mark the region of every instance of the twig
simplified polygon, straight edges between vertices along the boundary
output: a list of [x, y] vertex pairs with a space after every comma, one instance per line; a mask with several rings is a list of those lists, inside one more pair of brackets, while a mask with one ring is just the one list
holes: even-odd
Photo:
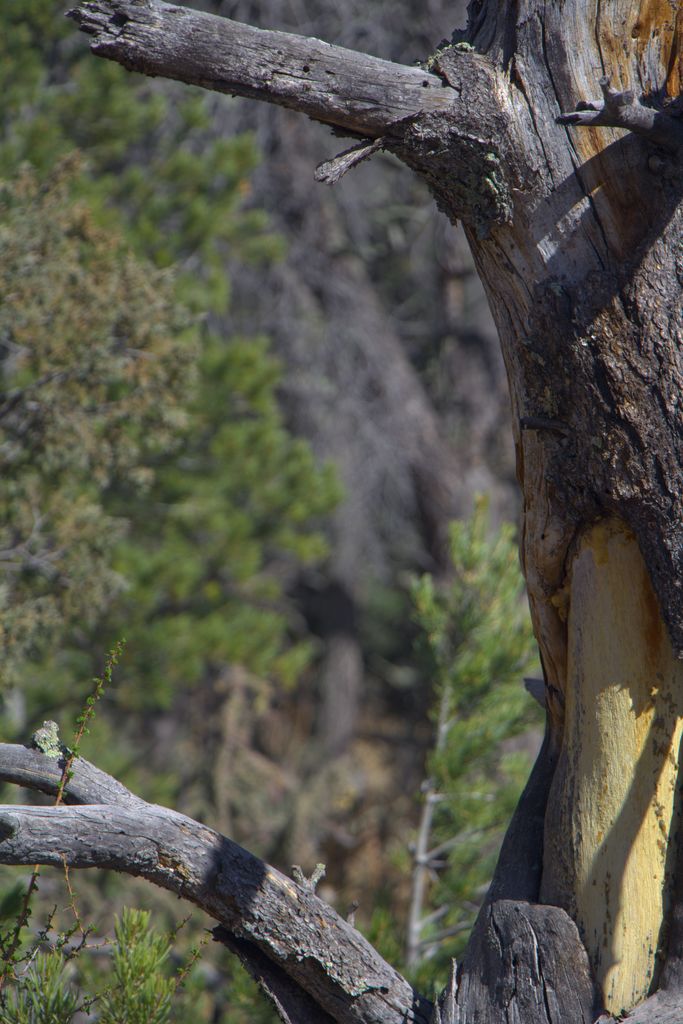
[[[87, 726], [94, 716], [96, 703], [101, 697], [106, 685], [111, 682], [113, 670], [120, 659], [126, 640], [119, 640], [107, 655], [103, 674], [94, 679], [94, 689], [87, 699], [83, 710], [77, 719], [77, 729], [71, 750], [59, 742], [57, 723], [47, 720], [32, 738], [32, 745], [50, 758], [65, 756], [54, 804], [55, 808], [62, 804], [65, 788], [72, 776], [72, 767], [82, 739], [87, 730]], [[30, 906], [33, 895], [37, 890], [40, 867], [35, 863], [8, 948], [2, 954], [3, 965], [0, 975], [0, 997], [3, 992], [21, 942], [21, 932], [28, 922], [31, 914]], [[69, 877], [66, 855], [62, 854], [66, 885], [71, 900], [70, 904], [84, 941], [87, 934], [80, 919]]]
[[300, 865], [292, 865], [292, 875], [296, 882], [309, 891], [314, 893], [320, 881], [325, 877], [326, 869], [326, 865], [322, 863], [317, 863], [310, 877], [306, 877]]
[[647, 137], [661, 147], [673, 152], [683, 151], [683, 121], [673, 112], [643, 105], [632, 91], [619, 91], [611, 87], [609, 77], [601, 77], [599, 83], [602, 93], [602, 100], [580, 101], [574, 111], [563, 113], [555, 119], [558, 124], [579, 127], [612, 127], [621, 128]]
[[125, 646], [125, 639], [121, 638], [107, 654], [104, 670], [101, 676], [95, 677], [93, 690], [86, 700], [86, 704], [77, 719], [77, 730], [73, 742], [73, 747], [68, 751], [55, 801], [55, 806], [59, 806], [62, 802], [65, 786], [72, 776], [72, 767], [78, 752], [82, 738], [88, 731], [88, 724], [94, 717], [96, 704], [102, 697], [105, 687], [111, 683], [114, 667], [118, 664]]
[[71, 884], [69, 872], [69, 866], [65, 855], [62, 860], [64, 871], [65, 883], [69, 897], [69, 908], [72, 912], [76, 923], [77, 928], [84, 940], [87, 937], [88, 931], [83, 925], [76, 903], [76, 894], [73, 889]]
[[21, 941], [21, 931], [29, 920], [31, 912], [30, 905], [33, 894], [37, 889], [37, 885], [39, 874], [39, 865], [35, 864], [32, 871], [27, 888], [8, 949], [2, 954], [3, 966], [0, 975], [0, 998], [15, 961], [15, 957]]
[[196, 946], [191, 947], [187, 960], [179, 967], [174, 980], [174, 993], [183, 987], [188, 976], [198, 959], [203, 949], [213, 937], [211, 932], [206, 931]]
[[[428, 778], [423, 784], [423, 801], [422, 810], [413, 860], [414, 865], [411, 892], [411, 898], [407, 926], [406, 963], [411, 967], [417, 963], [422, 945], [421, 935], [424, 924], [422, 911], [426, 893], [431, 860], [429, 846], [435, 805], [439, 802], [441, 795], [437, 792], [434, 778]], [[445, 745], [450, 725], [450, 700], [448, 691], [445, 686], [440, 700], [435, 751], [440, 752]]]

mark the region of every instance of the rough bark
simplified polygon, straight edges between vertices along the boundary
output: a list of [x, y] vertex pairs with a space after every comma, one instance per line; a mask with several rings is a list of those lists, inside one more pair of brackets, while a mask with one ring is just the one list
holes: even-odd
[[[443, 211], [463, 220], [499, 331], [509, 378], [519, 476], [524, 502], [522, 554], [545, 673], [549, 731], [540, 786], [531, 802], [540, 847], [539, 808], [544, 807], [540, 900], [563, 909], [525, 907], [513, 928], [510, 913], [536, 884], [509, 842], [501, 876], [510, 905], [490, 902], [482, 914], [466, 958], [438, 1011], [445, 1022], [472, 1018], [534, 1021], [589, 1019], [594, 996], [565, 910], [578, 926], [608, 1010], [615, 1016], [642, 1000], [661, 982], [663, 992], [637, 1011], [644, 1022], [680, 1003], [680, 876], [676, 846], [681, 806], [676, 724], [683, 716], [683, 430], [679, 398], [683, 384], [683, 191], [680, 94], [683, 75], [683, 19], [675, 0], [605, 0], [590, 10], [582, 0], [556, 4], [473, 0], [467, 32], [428, 63], [445, 87], [421, 86], [437, 106], [405, 100], [406, 69], [385, 64], [380, 72], [391, 103], [382, 105], [374, 91], [365, 109], [354, 86], [340, 75], [328, 90], [316, 80], [312, 101], [301, 76], [286, 102], [320, 120], [377, 140], [425, 178]], [[187, 80], [188, 55], [168, 47], [159, 26], [184, 20], [166, 6], [114, 1], [80, 5], [80, 24], [95, 34], [94, 51], [140, 70]], [[230, 72], [229, 90], [283, 103], [280, 82]], [[560, 992], [559, 1008], [540, 992]], [[624, 737], [624, 756], [610, 755]], [[603, 100], [593, 100], [602, 77]]]
[[469, 1024], [475, 1011], [477, 1024], [526, 1024], [531, 1021], [546, 1024], [593, 1024], [599, 1011], [599, 997], [594, 985], [587, 956], [575, 925], [565, 912], [556, 907], [534, 905], [524, 902], [498, 901], [488, 905], [480, 916], [470, 941], [464, 963], [455, 973], [440, 1001], [437, 1022], [444, 1024]]
[[[96, 55], [115, 60], [130, 70], [167, 77], [222, 92], [260, 99], [293, 108], [349, 134], [382, 139], [382, 147], [395, 152], [426, 176], [447, 213], [468, 218], [482, 236], [494, 223], [504, 223], [511, 213], [510, 177], [514, 177], [515, 151], [505, 145], [507, 120], [499, 102], [499, 83], [491, 62], [470, 51], [450, 50], [429, 69], [407, 67], [287, 33], [268, 32], [225, 19], [158, 2], [127, 0], [95, 0], [81, 4], [69, 13], [83, 31], [94, 37], [91, 48]], [[431, 160], [427, 163], [419, 158], [429, 150]]]
[[[617, 1013], [647, 996], [664, 959], [680, 798], [675, 722], [683, 711], [680, 664], [665, 649], [681, 654], [681, 423], [677, 396], [681, 385], [680, 343], [683, 333], [680, 262], [681, 186], [669, 172], [677, 159], [658, 147], [659, 134], [639, 136], [593, 127], [573, 129], [569, 140], [555, 119], [596, 90], [587, 69], [597, 66], [620, 78], [620, 86], [644, 86], [676, 135], [676, 122], [663, 103], [679, 91], [680, 25], [635, 4], [628, 9], [623, 27], [612, 22], [626, 7], [616, 3], [588, 15], [582, 5], [527, 5], [523, 19], [484, 6], [470, 39], [507, 72], [507, 92], [517, 138], [525, 147], [528, 170], [510, 223], [481, 241], [470, 231], [473, 251], [496, 317], [510, 380], [519, 474], [525, 501], [523, 553], [530, 597], [547, 677], [552, 740], [560, 750], [544, 824], [542, 901], [562, 905], [578, 924], [609, 1007]], [[593, 543], [593, 554], [581, 554], [599, 522], [621, 535], [614, 545]], [[634, 536], [644, 559], [620, 568], [619, 549]], [[587, 559], [593, 569], [589, 586], [580, 583]], [[632, 590], [629, 614], [618, 596]]]
[[[431, 1011], [431, 1003], [417, 993], [354, 928], [306, 887], [296, 883], [217, 832], [169, 809], [143, 802], [110, 777], [78, 757], [63, 797], [67, 807], [6, 806], [0, 809], [0, 862], [7, 864], [44, 864], [113, 869], [142, 877], [185, 898], [217, 920], [225, 931], [217, 937], [235, 950], [283, 1012], [283, 1020], [335, 1021], [363, 1024], [380, 1021], [387, 1024], [427, 1024]], [[4, 743], [0, 747], [0, 779], [56, 795], [63, 768], [63, 758]], [[312, 1015], [292, 1017], [303, 1009]]]

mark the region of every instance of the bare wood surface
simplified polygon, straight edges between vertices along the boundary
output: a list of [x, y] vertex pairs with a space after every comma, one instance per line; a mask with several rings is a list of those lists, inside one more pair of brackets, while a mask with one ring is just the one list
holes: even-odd
[[[678, 753], [683, 729], [683, 664], [673, 656], [670, 639], [658, 620], [656, 601], [641, 554], [632, 533], [619, 521], [603, 520], [584, 533], [573, 560], [570, 598], [568, 680], [565, 744], [572, 757], [563, 757], [556, 783], [552, 818], [560, 835], [573, 837], [571, 844], [555, 843], [545, 871], [544, 890], [564, 894], [563, 903], [580, 929], [609, 1006], [632, 1008], [647, 996], [661, 956], [661, 924], [671, 899], [666, 882], [672, 876], [671, 859], [677, 836], [661, 841], [677, 825], [676, 796], [679, 785]], [[624, 625], [624, 635], [617, 637], [607, 629], [595, 633], [591, 624], [612, 618]], [[625, 960], [632, 966], [628, 976], [620, 969]], [[627, 680], [629, 685], [615, 686], [610, 680]], [[601, 740], [613, 735], [613, 743]]]
[[[311, 892], [217, 832], [178, 813], [131, 796], [114, 780], [78, 757], [73, 766], [74, 776], [66, 788], [66, 802], [94, 798], [101, 802], [59, 807], [7, 806], [0, 808], [0, 863], [31, 865], [35, 863], [111, 869], [142, 877], [181, 896], [207, 912], [242, 944], [241, 956], [247, 956], [250, 945], [275, 965], [269, 981], [285, 999], [285, 976], [319, 1008], [321, 1024], [325, 1014], [341, 1024], [427, 1024], [432, 1004], [417, 993], [347, 921]], [[0, 780], [22, 783], [51, 794], [57, 790], [60, 759], [18, 746], [3, 743], [0, 747]]]
[[400, 65], [318, 40], [281, 32], [261, 30], [232, 20], [153, 0], [86, 0], [68, 13], [84, 32], [92, 36], [91, 48], [94, 54], [114, 60], [131, 70], [154, 76], [158, 75], [221, 92], [259, 99], [296, 109], [313, 118], [359, 135], [379, 136], [387, 125], [421, 111], [444, 110], [456, 97], [440, 77], [422, 69]]

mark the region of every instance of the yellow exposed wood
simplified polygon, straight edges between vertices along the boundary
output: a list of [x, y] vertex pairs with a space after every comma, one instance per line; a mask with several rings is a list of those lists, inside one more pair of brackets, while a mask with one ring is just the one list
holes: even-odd
[[683, 664], [674, 657], [636, 540], [618, 520], [598, 524], [585, 534], [571, 566], [568, 630], [568, 680], [563, 748], [553, 787], [546, 837], [543, 899], [565, 905], [579, 926], [610, 1012], [631, 1008], [647, 995], [656, 967], [656, 955], [662, 939], [675, 843], [669, 844], [669, 835], [676, 830], [680, 809], [677, 793], [678, 760], [683, 710]]

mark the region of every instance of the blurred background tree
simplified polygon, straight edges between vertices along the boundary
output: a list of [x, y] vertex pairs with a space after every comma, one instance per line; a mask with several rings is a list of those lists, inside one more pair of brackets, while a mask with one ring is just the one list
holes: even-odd
[[[306, 444], [293, 438], [284, 427], [275, 394], [281, 372], [263, 338], [237, 338], [218, 318], [228, 308], [229, 284], [222, 267], [228, 251], [240, 250], [240, 259], [261, 261], [280, 257], [283, 247], [258, 210], [242, 209], [256, 153], [247, 135], [228, 140], [203, 138], [208, 116], [204, 96], [165, 95], [74, 48], [68, 26], [45, 1], [24, 8], [5, 11], [3, 71], [24, 81], [24, 89], [9, 89], [0, 162], [8, 179], [28, 163], [50, 193], [52, 168], [77, 145], [83, 155], [81, 168], [50, 204], [30, 194], [22, 207], [14, 194], [5, 236], [13, 246], [2, 255], [6, 274], [4, 388], [11, 397], [31, 357], [32, 391], [50, 407], [55, 395], [79, 426], [66, 433], [56, 421], [47, 444], [60, 452], [74, 490], [93, 488], [109, 517], [93, 524], [90, 543], [107, 545], [98, 572], [90, 572], [83, 537], [73, 560], [104, 585], [103, 568], [118, 582], [108, 597], [82, 594], [86, 618], [75, 608], [57, 645], [54, 634], [25, 664], [20, 694], [31, 703], [32, 715], [50, 714], [55, 707], [78, 708], [82, 696], [73, 679], [89, 680], [113, 636], [125, 631], [129, 641], [126, 678], [111, 699], [121, 712], [138, 711], [137, 758], [156, 771], [170, 765], [149, 761], [150, 751], [166, 746], [154, 732], [155, 712], [192, 696], [194, 728], [211, 717], [197, 690], [213, 693], [226, 666], [240, 665], [249, 688], [270, 677], [291, 684], [311, 655], [311, 640], [284, 591], [299, 566], [321, 559], [327, 547], [317, 525], [341, 494], [331, 468], [317, 467]], [[80, 362], [93, 345], [90, 328], [101, 305], [109, 316], [101, 361], [120, 348], [130, 329], [141, 332], [161, 287], [189, 326], [183, 337], [168, 316], [164, 327], [171, 339], [169, 379], [148, 390], [146, 411], [116, 395], [112, 413], [125, 432], [115, 437], [106, 421], [97, 424], [96, 380]], [[99, 231], [99, 256], [119, 245], [141, 294], [132, 296], [126, 279], [112, 271], [101, 296], [93, 254], [82, 247], [61, 210], [71, 196]], [[17, 356], [16, 307], [41, 322], [45, 344], [27, 324], [30, 350]], [[52, 378], [62, 360], [84, 377], [82, 401]], [[61, 235], [72, 239], [72, 260], [89, 287], [81, 292], [66, 266]], [[84, 446], [97, 458], [121, 461], [115, 478], [84, 459]], [[179, 773], [166, 797], [172, 800], [188, 785], [187, 773]], [[148, 452], [125, 453], [136, 433], [147, 439]], [[150, 372], [151, 361], [138, 359], [141, 374]], [[178, 721], [187, 723], [187, 708], [176, 708]], [[22, 293], [14, 291], [15, 277], [23, 281]], [[173, 428], [158, 430], [166, 418]], [[26, 223], [18, 240], [15, 226]]]
[[528, 774], [542, 724], [541, 708], [532, 705], [519, 680], [536, 665], [533, 634], [524, 595], [513, 528], [508, 523], [492, 533], [487, 500], [479, 498], [471, 518], [451, 524], [452, 579], [439, 586], [431, 575], [424, 575], [414, 583], [415, 614], [436, 692], [432, 715], [435, 728], [434, 743], [426, 764], [429, 774], [422, 787], [423, 808], [413, 853], [411, 906], [408, 918], [406, 960], [425, 987], [437, 980], [439, 992], [446, 983], [452, 957], [463, 949], [495, 866], [505, 824], [509, 821]]
[[[427, 893], [425, 909], [438, 912], [467, 858], [481, 870], [464, 872], [463, 915], [453, 910], [439, 930], [463, 927], [479, 899], [507, 810], [507, 788], [519, 784], [528, 755], [511, 753], [512, 736], [528, 726], [519, 652], [508, 649], [505, 673], [491, 653], [476, 660], [476, 678], [448, 665], [474, 640], [459, 616], [447, 523], [468, 513], [476, 490], [490, 493], [493, 527], [516, 514], [504, 372], [485, 304], [461, 236], [447, 225], [420, 184], [385, 155], [348, 176], [334, 194], [311, 185], [312, 167], [339, 147], [327, 130], [280, 111], [128, 75], [115, 65], [93, 59], [51, 0], [29, 0], [0, 10], [0, 178], [4, 181], [0, 233], [0, 423], [3, 638], [3, 735], [23, 739], [46, 717], [59, 719], [65, 739], [108, 647], [125, 634], [127, 652], [84, 753], [146, 796], [204, 819], [279, 865], [328, 863], [323, 895], [342, 908], [359, 899], [358, 922], [398, 965], [404, 960], [412, 867], [407, 845], [420, 820], [419, 788], [429, 755], [435, 784], [454, 795], [434, 821], [434, 837], [465, 830], [452, 866]], [[445, 0], [408, 4], [400, 19], [385, 0], [340, 9], [329, 0], [195, 3], [239, 20], [311, 34], [409, 63], [427, 56], [459, 16]], [[491, 713], [490, 730], [472, 751], [488, 824], [472, 824], [473, 809], [456, 813], [462, 766], [433, 753], [429, 710], [443, 699], [447, 678], [476, 693], [454, 699], [462, 729], [477, 727]], [[222, 974], [205, 965], [197, 1014], [234, 1024], [256, 1017], [250, 985], [235, 974], [228, 999]], [[80, 886], [83, 914], [108, 933], [125, 896], [115, 879]], [[410, 581], [416, 571], [430, 574], [432, 599], [454, 636], [433, 646], [424, 588], [415, 619]], [[169, 929], [173, 911], [162, 894], [127, 885], [125, 900], [160, 909], [159, 927]], [[421, 949], [438, 959], [423, 968], [435, 977], [462, 934]], [[463, 527], [485, 578], [486, 528]], [[46, 902], [65, 901], [56, 878], [40, 882]], [[70, 963], [59, 983], [89, 985]], [[190, 926], [178, 937], [181, 953], [196, 941]], [[509, 688], [504, 702], [491, 697], [493, 682]]]

